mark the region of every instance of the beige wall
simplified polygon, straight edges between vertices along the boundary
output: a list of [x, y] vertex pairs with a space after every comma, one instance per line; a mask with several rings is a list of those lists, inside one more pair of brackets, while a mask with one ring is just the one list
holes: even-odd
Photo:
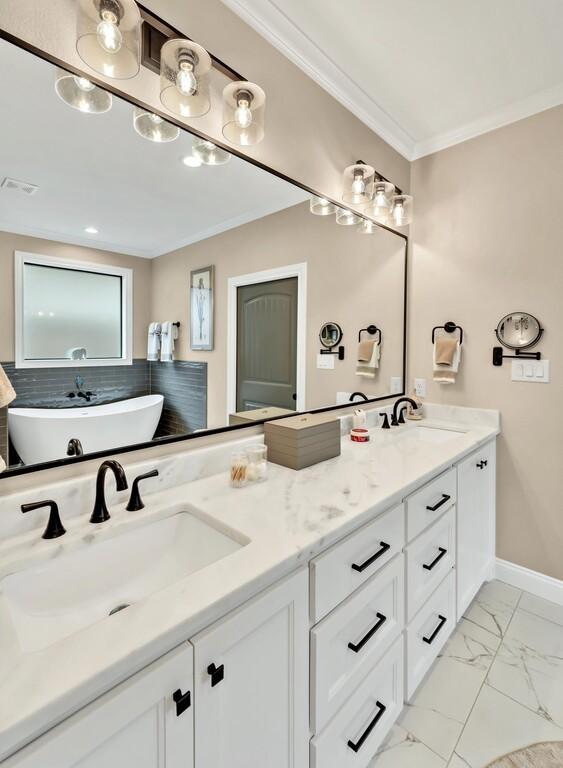
[[150, 289], [152, 264], [151, 260], [41, 239], [4, 232], [0, 232], [0, 326], [2, 330], [0, 337], [0, 361], [13, 361], [15, 356], [14, 341], [14, 252], [18, 250], [50, 256], [129, 268], [133, 270], [133, 356], [142, 358], [146, 356], [146, 339], [149, 316]]
[[[563, 177], [563, 107], [555, 108], [413, 163], [412, 186], [416, 201], [410, 277], [409, 376], [427, 377], [429, 401], [499, 409], [502, 415], [502, 433], [498, 448], [498, 530], [497, 556], [557, 578], [563, 578], [563, 508], [561, 482], [563, 463], [563, 378], [561, 360], [563, 325], [563, 188], [560, 181]], [[493, 331], [502, 315], [515, 310], [529, 311], [540, 319], [546, 333], [537, 347], [551, 363], [550, 384], [511, 383], [510, 360], [500, 368], [491, 366], [491, 349], [497, 342]], [[465, 336], [461, 374], [455, 387], [431, 383], [431, 356], [430, 335], [432, 326], [451, 319], [464, 327]]]
[[[337, 391], [361, 390], [372, 397], [389, 393], [389, 378], [402, 375], [404, 260], [404, 240], [382, 229], [374, 236], [361, 236], [353, 229], [337, 226], [333, 218], [310, 215], [308, 203], [303, 203], [155, 259], [153, 265], [152, 320], [178, 318], [182, 321], [176, 358], [208, 362], [208, 427], [214, 427], [226, 424], [227, 306], [228, 278], [301, 262], [307, 262], [306, 409], [335, 404]], [[211, 352], [192, 352], [189, 347], [189, 270], [211, 265], [215, 265], [215, 350]], [[358, 377], [355, 373], [358, 330], [372, 323], [383, 329], [381, 366], [374, 380]], [[335, 361], [335, 370], [317, 370], [316, 359], [320, 346], [318, 338], [321, 325], [328, 321], [339, 322], [344, 332], [345, 361]]]

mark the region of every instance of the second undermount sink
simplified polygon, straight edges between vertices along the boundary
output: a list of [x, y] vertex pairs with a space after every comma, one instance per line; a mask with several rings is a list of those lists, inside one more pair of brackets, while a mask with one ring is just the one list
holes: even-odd
[[71, 551], [7, 576], [0, 583], [0, 600], [8, 610], [22, 652], [33, 652], [49, 646], [77, 631], [115, 613], [173, 583], [233, 553], [249, 542], [245, 537], [222, 530], [191, 512], [183, 511], [109, 536], [84, 537], [83, 542]]
[[452, 429], [440, 427], [420, 426], [416, 426], [404, 430], [400, 435], [403, 439], [408, 439], [423, 443], [438, 444], [444, 443], [458, 438], [466, 432], [458, 429]]

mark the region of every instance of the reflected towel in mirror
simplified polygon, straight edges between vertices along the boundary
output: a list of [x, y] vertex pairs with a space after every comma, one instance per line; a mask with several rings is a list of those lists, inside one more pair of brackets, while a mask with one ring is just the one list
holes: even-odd
[[[360, 341], [358, 348], [358, 364], [356, 370], [356, 375], [371, 378], [375, 378], [377, 368], [379, 367], [380, 353], [380, 344], [370, 340]], [[369, 358], [367, 354], [369, 351]]]
[[174, 360], [174, 349], [175, 341], [178, 337], [178, 329], [172, 321], [166, 321], [161, 324], [161, 345], [160, 358], [161, 362], [168, 362]]
[[148, 331], [147, 354], [147, 361], [158, 361], [159, 359], [161, 340], [161, 324], [157, 322], [150, 322]]
[[0, 408], [7, 406], [10, 403], [16, 398], [16, 393], [11, 383], [0, 364]]

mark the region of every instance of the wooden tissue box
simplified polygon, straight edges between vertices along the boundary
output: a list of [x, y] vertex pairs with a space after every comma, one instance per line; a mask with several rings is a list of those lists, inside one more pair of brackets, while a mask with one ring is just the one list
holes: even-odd
[[293, 469], [298, 470], [340, 455], [341, 447], [340, 420], [329, 414], [302, 414], [264, 424], [264, 432], [265, 442], [268, 448], [268, 460]]

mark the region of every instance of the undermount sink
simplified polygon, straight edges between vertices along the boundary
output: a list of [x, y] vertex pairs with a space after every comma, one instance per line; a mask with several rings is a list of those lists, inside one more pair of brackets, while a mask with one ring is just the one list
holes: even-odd
[[7, 606], [22, 653], [33, 652], [49, 646], [77, 631], [119, 611], [161, 589], [231, 554], [247, 544], [249, 539], [220, 530], [191, 512], [182, 511], [167, 517], [106, 537], [85, 537], [76, 549], [7, 576], [0, 583], [0, 597]]
[[399, 435], [405, 439], [415, 440], [423, 443], [439, 444], [444, 443], [457, 438], [466, 433], [462, 430], [445, 428], [439, 427], [418, 426], [407, 429]]

